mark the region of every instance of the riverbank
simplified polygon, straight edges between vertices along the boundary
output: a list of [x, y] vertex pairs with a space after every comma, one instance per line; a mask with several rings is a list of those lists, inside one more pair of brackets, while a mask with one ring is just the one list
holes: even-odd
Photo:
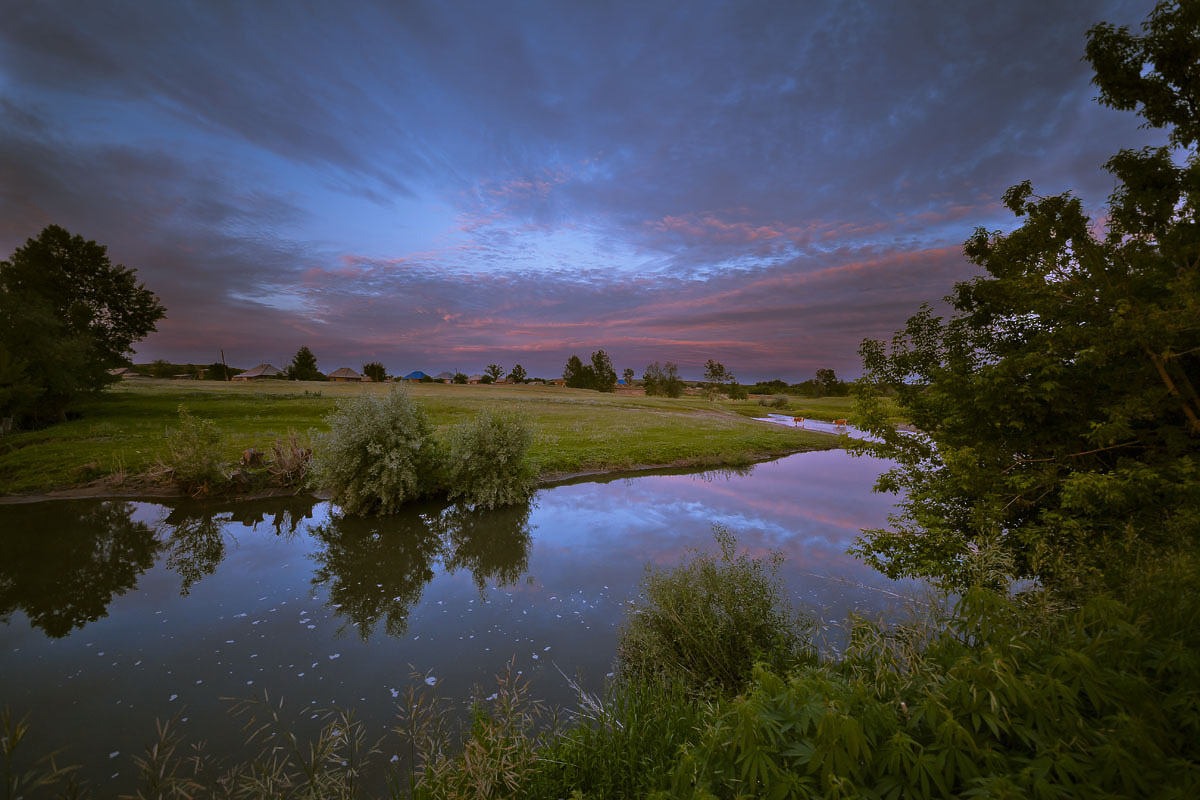
[[[121, 384], [78, 405], [78, 418], [48, 428], [8, 435], [0, 439], [0, 502], [23, 502], [36, 498], [182, 496], [178, 489], [152, 481], [148, 475], [166, 455], [166, 433], [178, 425], [178, 407], [185, 404], [192, 415], [213, 420], [222, 433], [224, 457], [232, 464], [249, 447], [268, 453], [274, 440], [294, 431], [306, 437], [325, 432], [324, 419], [339, 401], [363, 392], [388, 392], [389, 386], [294, 382], [240, 384], [150, 380]], [[755, 422], [746, 412], [760, 407], [753, 401], [708, 401], [695, 396], [673, 399], [538, 386], [475, 386], [416, 384], [405, 388], [424, 408], [440, 431], [488, 407], [524, 413], [537, 431], [528, 455], [543, 485], [581, 476], [665, 468], [736, 467], [797, 452], [837, 447], [836, 436]]]

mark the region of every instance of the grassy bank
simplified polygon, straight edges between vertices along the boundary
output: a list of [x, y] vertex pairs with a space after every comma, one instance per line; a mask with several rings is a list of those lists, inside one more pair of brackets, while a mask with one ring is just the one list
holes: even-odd
[[[520, 409], [534, 423], [537, 433], [529, 454], [537, 472], [544, 480], [580, 472], [617, 470], [656, 465], [730, 465], [802, 450], [836, 447], [835, 437], [755, 422], [747, 418], [767, 411], [753, 401], [713, 403], [694, 396], [674, 399], [600, 393], [556, 387], [416, 384], [407, 389], [425, 408], [440, 431], [486, 408]], [[166, 432], [178, 425], [178, 406], [185, 403], [193, 415], [213, 420], [223, 433], [227, 459], [235, 462], [242, 450], [252, 447], [267, 451], [275, 438], [294, 432], [325, 431], [324, 418], [339, 400], [365, 392], [385, 392], [388, 386], [294, 382], [242, 384], [145, 380], [120, 384], [77, 405], [78, 418], [40, 430], [13, 434], [0, 439], [0, 494], [27, 493], [79, 485], [93, 480], [145, 474], [165, 455]]]

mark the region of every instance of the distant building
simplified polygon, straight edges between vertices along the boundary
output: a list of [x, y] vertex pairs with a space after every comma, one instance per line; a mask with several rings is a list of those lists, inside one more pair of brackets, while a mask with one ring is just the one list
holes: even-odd
[[286, 377], [283, 371], [268, 363], [264, 363], [258, 365], [251, 369], [231, 377], [233, 381], [247, 381], [269, 379], [277, 379]]
[[453, 381], [454, 375], [453, 373], [446, 372], [442, 372], [432, 377], [435, 381], [439, 381], [445, 383], [450, 383]]
[[468, 384], [481, 384], [483, 381], [483, 376], [479, 374], [476, 374], [468, 376]]
[[348, 367], [342, 367], [329, 374], [328, 379], [331, 382], [364, 382], [364, 376]]
[[419, 382], [428, 375], [422, 371], [418, 370], [409, 373], [403, 376], [402, 380], [410, 382]]

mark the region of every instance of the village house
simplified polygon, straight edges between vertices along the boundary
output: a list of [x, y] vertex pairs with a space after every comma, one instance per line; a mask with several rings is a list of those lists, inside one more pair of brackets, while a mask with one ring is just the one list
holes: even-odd
[[364, 376], [348, 367], [342, 367], [329, 374], [328, 379], [331, 382], [365, 382]]
[[433, 375], [434, 380], [444, 383], [450, 383], [453, 381], [454, 375], [453, 373], [443, 371], [434, 376]]
[[278, 379], [286, 377], [283, 371], [268, 363], [262, 363], [240, 374], [233, 376], [231, 380], [236, 381], [248, 381], [268, 379]]

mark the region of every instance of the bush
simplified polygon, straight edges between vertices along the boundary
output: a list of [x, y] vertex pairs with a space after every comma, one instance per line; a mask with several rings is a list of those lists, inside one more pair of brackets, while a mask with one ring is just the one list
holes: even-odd
[[397, 512], [404, 503], [427, 494], [438, 485], [438, 448], [425, 413], [400, 387], [394, 387], [385, 395], [365, 394], [338, 404], [336, 410], [325, 419], [331, 431], [322, 437], [311, 469], [315, 485], [331, 492], [333, 500], [347, 513], [384, 515]]
[[785, 408], [789, 405], [789, 398], [784, 395], [776, 395], [770, 398], [763, 397], [758, 400], [759, 405], [766, 407], [778, 408], [782, 409]]
[[792, 611], [777, 573], [783, 556], [775, 551], [765, 559], [736, 554], [736, 538], [731, 530], [714, 524], [713, 531], [721, 550], [720, 556], [695, 552], [675, 569], [661, 571], [649, 568], [642, 585], [642, 596], [634, 602], [618, 641], [618, 661], [623, 670], [635, 678], [663, 677], [696, 690], [719, 688], [736, 691], [751, 675], [756, 660], [784, 668], [805, 653], [812, 622]]
[[745, 386], [743, 386], [735, 382], [728, 386], [727, 391], [730, 400], [745, 400], [748, 396], [748, 392]]
[[448, 497], [477, 508], [491, 509], [496, 507], [521, 503], [529, 498], [535, 487], [533, 470], [524, 457], [533, 437], [531, 425], [517, 414], [486, 409], [472, 420], [459, 426], [452, 432], [448, 450], [447, 469]]
[[227, 478], [222, 468], [222, 435], [212, 420], [192, 416], [184, 403], [178, 406], [179, 428], [167, 433], [167, 456], [160, 464], [160, 470], [193, 495], [201, 495], [226, 482]]

